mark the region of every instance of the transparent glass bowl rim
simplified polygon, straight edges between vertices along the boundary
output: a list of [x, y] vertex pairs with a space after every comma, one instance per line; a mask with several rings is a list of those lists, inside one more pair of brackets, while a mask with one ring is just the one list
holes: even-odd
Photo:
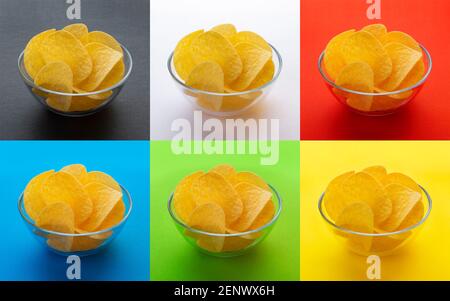
[[181, 226], [187, 230], [197, 234], [199, 234], [216, 237], [238, 237], [252, 234], [257, 233], [273, 225], [278, 219], [282, 210], [282, 201], [281, 197], [278, 192], [273, 186], [269, 184], [269, 186], [274, 193], [278, 203], [278, 208], [274, 216], [271, 221], [264, 225], [256, 229], [249, 231], [238, 233], [227, 233], [223, 234], [219, 233], [213, 233], [207, 232], [192, 228], [179, 219], [172, 209], [172, 203], [174, 198], [174, 192], [170, 195], [168, 203], [168, 209], [170, 214], [172, 218], [177, 224]]
[[127, 80], [130, 75], [133, 68], [133, 60], [130, 52], [124, 45], [120, 44], [120, 45], [124, 51], [124, 55], [128, 56], [129, 63], [129, 67], [127, 72], [119, 82], [112, 86], [102, 90], [82, 93], [67, 93], [49, 90], [38, 86], [34, 84], [34, 82], [30, 79], [28, 74], [25, 69], [21, 67], [21, 62], [23, 59], [25, 50], [22, 51], [18, 58], [18, 66], [21, 76], [26, 83], [32, 87], [46, 93], [50, 93], [55, 95], [66, 96], [73, 96], [73, 97], [77, 96], [81, 97], [82, 96], [91, 96], [101, 94], [112, 90], [123, 85]]
[[420, 81], [413, 85], [409, 87], [396, 91], [377, 93], [364, 92], [356, 91], [345, 88], [338, 85], [328, 77], [325, 71], [322, 67], [322, 62], [324, 58], [325, 54], [325, 50], [320, 54], [318, 62], [318, 68], [320, 73], [323, 78], [327, 83], [335, 88], [343, 91], [349, 93], [366, 96], [386, 96], [399, 94], [407, 92], [420, 86], [425, 83], [431, 72], [432, 71], [433, 63], [431, 55], [427, 49], [423, 45], [419, 45], [425, 54], [428, 62], [428, 70]]
[[130, 194], [126, 188], [119, 184], [120, 187], [125, 194], [128, 199], [130, 204], [128, 209], [126, 213], [122, 219], [119, 223], [109, 228], [102, 230], [94, 232], [84, 233], [79, 234], [71, 233], [64, 233], [47, 230], [39, 227], [30, 219], [28, 217], [23, 211], [21, 206], [24, 201], [24, 191], [20, 196], [18, 202], [18, 207], [20, 214], [25, 221], [31, 226], [38, 229], [44, 233], [49, 234], [67, 237], [84, 237], [102, 234], [112, 231], [122, 226], [127, 220], [132, 210], [133, 204], [132, 198]]
[[337, 225], [331, 220], [327, 216], [327, 215], [324, 211], [326, 210], [323, 204], [325, 193], [322, 194], [319, 200], [318, 207], [320, 213], [324, 220], [330, 225], [334, 228], [340, 231], [355, 235], [370, 237], [383, 237], [397, 235], [405, 233], [410, 231], [422, 225], [428, 218], [431, 212], [432, 206], [432, 200], [429, 194], [423, 187], [419, 185], [419, 186], [426, 196], [428, 204], [428, 209], [426, 213], [418, 223], [407, 228], [398, 231], [382, 233], [366, 233], [354, 231], [341, 227]]
[[171, 76], [175, 81], [178, 84], [184, 88], [192, 92], [206, 95], [217, 96], [225, 96], [223, 97], [230, 96], [228, 97], [236, 96], [240, 96], [249, 94], [260, 91], [269, 86], [273, 84], [279, 77], [283, 68], [283, 61], [281, 55], [277, 49], [273, 45], [269, 44], [275, 54], [278, 61], [279, 66], [277, 71], [271, 81], [270, 81], [264, 85], [254, 89], [250, 90], [231, 93], [224, 93], [210, 92], [196, 89], [188, 86], [178, 78], [176, 71], [172, 67], [172, 63], [174, 54], [174, 50], [170, 55], [167, 64], [168, 69]]

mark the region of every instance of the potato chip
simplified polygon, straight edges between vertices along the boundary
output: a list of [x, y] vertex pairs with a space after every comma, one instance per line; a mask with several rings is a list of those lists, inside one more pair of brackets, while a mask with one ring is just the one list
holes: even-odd
[[[342, 228], [353, 231], [361, 233], [372, 233], [374, 229], [374, 215], [371, 208], [367, 203], [363, 202], [355, 202], [346, 207], [339, 215], [336, 221], [336, 225]], [[372, 236], [364, 236], [353, 234], [348, 234], [347, 241], [349, 248], [358, 253], [365, 253], [371, 249], [372, 241]]]
[[[350, 90], [364, 92], [373, 92], [374, 86], [374, 74], [371, 68], [367, 63], [363, 62], [357, 62], [348, 64], [344, 67], [338, 76], [335, 83], [339, 86]], [[347, 94], [347, 102], [351, 107], [361, 111], [370, 111], [372, 104], [373, 100], [373, 96], [354, 94], [356, 93], [344, 93]]]
[[381, 40], [387, 33], [387, 29], [385, 25], [381, 24], [370, 24], [372, 25], [365, 26], [362, 30], [370, 33], [375, 36], [378, 40]]
[[[275, 215], [275, 207], [274, 203], [271, 201], [266, 204], [266, 205], [259, 215], [257, 217], [253, 223], [249, 228], [248, 231], [255, 230], [260, 228], [266, 225], [270, 222], [271, 222]], [[255, 233], [251, 236], [255, 237], [256, 235], [256, 237], [260, 235], [260, 233]]]
[[[404, 90], [402, 89], [410, 88], [415, 85], [420, 81], [422, 80], [426, 72], [425, 67], [423, 60], [419, 60], [419, 61], [409, 73], [397, 89], [398, 90]], [[390, 95], [390, 97], [401, 100], [409, 97], [415, 92], [412, 90], [398, 94]]]
[[398, 228], [403, 222], [416, 205], [421, 202], [422, 196], [421, 194], [406, 187], [402, 185], [396, 184], [391, 184], [385, 187], [389, 198], [392, 202], [392, 213], [388, 219], [379, 227], [384, 230], [390, 232], [397, 230], [402, 230]]
[[72, 34], [64, 30], [60, 30], [50, 34], [41, 42], [41, 53], [46, 64], [54, 62], [65, 62], [71, 69], [73, 73], [73, 80], [74, 84], [77, 84], [88, 78], [92, 71], [93, 65], [91, 57], [81, 42]]
[[[98, 91], [104, 90], [112, 87], [119, 83], [123, 78], [125, 73], [125, 64], [122, 58], [113, 68], [97, 88]], [[102, 99], [108, 98], [112, 93], [112, 91], [111, 91], [100, 94]]]
[[392, 43], [400, 43], [421, 53], [422, 53], [422, 50], [418, 42], [414, 40], [411, 36], [403, 32], [397, 31], [391, 31], [382, 37], [381, 40], [382, 44], [385, 45]]
[[[227, 96], [222, 99], [222, 104], [220, 110], [222, 112], [236, 112], [247, 108], [252, 105], [255, 101], [262, 93], [261, 91], [257, 91], [249, 94], [238, 95], [234, 96]], [[230, 89], [225, 89], [226, 94], [227, 93], [232, 93]]]
[[[218, 204], [214, 203], [203, 203], [196, 208], [192, 213], [187, 224], [191, 227], [198, 230], [210, 233], [224, 234], [226, 230], [225, 223], [226, 217], [224, 211]], [[219, 252], [222, 250], [224, 242], [224, 237], [216, 237], [199, 234], [194, 235], [198, 237], [197, 244], [202, 248], [212, 252]]]
[[30, 77], [34, 79], [37, 74], [46, 63], [41, 53], [42, 43], [48, 36], [56, 32], [56, 29], [50, 29], [40, 33], [32, 38], [28, 43], [25, 49], [24, 54], [24, 65], [27, 72]]
[[79, 23], [74, 23], [76, 24], [71, 24], [63, 28], [63, 30], [67, 31], [74, 35], [77, 39], [81, 40], [83, 37], [87, 35], [89, 31], [87, 26], [85, 24]]
[[214, 172], [219, 174], [223, 176], [229, 183], [233, 183], [234, 181], [234, 177], [235, 177], [237, 172], [236, 171], [234, 167], [228, 164], [220, 164], [211, 169], [210, 172]]
[[109, 47], [119, 52], [123, 55], [123, 50], [120, 44], [114, 37], [107, 33], [100, 31], [91, 31], [93, 32], [89, 32], [87, 36], [86, 35], [84, 39], [82, 39], [83, 44], [86, 45], [92, 43], [99, 43]]
[[232, 24], [220, 24], [222, 25], [218, 25], [212, 28], [211, 31], [213, 31], [217, 32], [221, 34], [226, 38], [229, 39], [229, 38], [237, 33], [236, 27]]
[[97, 99], [87, 96], [74, 96], [73, 98], [72, 96], [71, 106], [70, 104], [69, 112], [84, 112], [88, 111], [93, 110], [101, 106], [105, 101], [104, 99]]
[[[209, 92], [222, 93], [224, 90], [224, 74], [220, 66], [214, 62], [210, 61], [199, 64], [193, 69], [188, 78], [185, 84], [196, 89]], [[199, 95], [197, 100], [200, 105], [205, 108], [215, 111], [219, 111], [221, 107], [222, 103], [222, 96], [216, 95], [203, 94]]]
[[[393, 235], [387, 235], [374, 237], [372, 243], [371, 252], [382, 253], [391, 252], [400, 247], [412, 233], [413, 232], [405, 232], [405, 233]], [[381, 230], [375, 229], [375, 233], [380, 234], [386, 234], [386, 232]]]
[[384, 179], [387, 175], [387, 172], [385, 167], [381, 166], [373, 166], [366, 168], [362, 171], [367, 173], [373, 177], [381, 184], [382, 184]]
[[208, 172], [197, 179], [192, 186], [192, 192], [194, 201], [198, 207], [203, 204], [212, 202], [217, 204], [222, 207], [225, 213], [227, 226], [235, 222], [241, 215], [243, 211], [243, 203], [234, 189], [225, 179], [224, 177], [217, 173], [213, 172]]
[[215, 62], [222, 68], [224, 75], [225, 83], [230, 83], [236, 80], [241, 74], [243, 67], [242, 61], [238, 53], [231, 43], [222, 35], [213, 31], [209, 31], [201, 34], [194, 39], [191, 44], [191, 53], [195, 65], [210, 61]]
[[374, 216], [375, 225], [379, 225], [388, 219], [392, 212], [392, 201], [388, 198], [382, 185], [374, 178], [370, 175], [364, 172], [359, 172], [347, 178], [342, 184], [342, 189], [347, 203], [364, 202], [369, 205], [373, 212]]
[[373, 101], [371, 109], [372, 113], [378, 111], [383, 112], [391, 110], [393, 110], [399, 107], [404, 103], [401, 99], [397, 99], [391, 96], [376, 96]]
[[333, 80], [335, 80], [347, 63], [344, 59], [342, 52], [342, 46], [345, 41], [352, 35], [357, 31], [353, 29], [341, 33], [333, 38], [328, 44], [325, 51], [324, 58], [324, 64], [328, 74]]
[[251, 245], [254, 241], [254, 239], [249, 238], [246, 236], [233, 236], [229, 237], [225, 237], [223, 247], [221, 251], [224, 252], [231, 252], [240, 251], [245, 249]]
[[370, 33], [363, 31], [362, 31], [351, 34], [345, 41], [342, 42], [341, 49], [341, 54], [344, 61], [347, 64], [358, 62], [365, 62], [372, 68], [374, 75], [374, 80], [375, 84], [379, 84], [388, 78], [392, 72], [392, 63], [391, 59], [381, 43]]
[[351, 176], [352, 176], [356, 173], [353, 171], [342, 174], [334, 179], [329, 183], [327, 188], [323, 197], [323, 203], [329, 216], [330, 216], [333, 221], [337, 218], [344, 208], [348, 206], [350, 202], [346, 198], [346, 197], [342, 188], [343, 183]]
[[28, 184], [25, 189], [23, 197], [25, 210], [32, 220], [36, 220], [41, 212], [44, 208], [47, 205], [41, 195], [41, 189], [43, 184], [49, 176], [53, 174], [55, 170], [49, 170], [38, 175], [33, 178]]
[[99, 43], [90, 43], [85, 46], [87, 51], [92, 59], [93, 66], [92, 71], [89, 77], [79, 85], [81, 89], [87, 91], [94, 91], [105, 79], [108, 75], [119, 62], [122, 59], [123, 55], [119, 52], [109, 47]]
[[93, 210], [93, 203], [81, 184], [75, 177], [68, 173], [61, 171], [51, 174], [42, 185], [41, 193], [42, 197], [47, 205], [50, 205], [54, 203], [63, 202], [69, 205], [73, 210], [75, 217], [75, 225], [78, 226], [88, 219]]
[[[72, 93], [73, 85], [73, 76], [72, 71], [66, 63], [62, 62], [53, 62], [45, 65], [39, 72], [36, 76], [34, 81], [37, 86], [48, 90], [60, 92], [65, 93]], [[50, 94], [46, 100], [49, 106], [57, 110], [65, 112], [69, 110], [71, 103], [72, 97], [65, 95]]]
[[259, 47], [249, 43], [240, 43], [235, 46], [237, 52], [241, 58], [243, 67], [242, 72], [238, 78], [231, 84], [231, 88], [237, 91], [242, 91], [246, 90], [255, 79], [272, 57], [272, 53]]
[[237, 185], [241, 183], [246, 183], [254, 185], [270, 193], [272, 193], [272, 191], [269, 186], [262, 178], [255, 174], [250, 172], [239, 172], [237, 173], [236, 173], [232, 181], [234, 185]]
[[230, 226], [230, 228], [237, 231], [242, 232], [246, 231], [254, 222], [258, 216], [263, 210], [268, 202], [271, 202], [272, 194], [266, 190], [262, 189], [257, 186], [247, 183], [241, 183], [237, 185], [236, 184], [235, 189], [239, 196], [242, 202], [243, 206], [243, 212], [239, 219]]
[[90, 171], [92, 172], [88, 172], [88, 174], [85, 180], [82, 184], [87, 185], [94, 182], [98, 182], [110, 187], [120, 192], [122, 191], [121, 187], [120, 186], [114, 179], [114, 178], [107, 174], [103, 172], [97, 171]]
[[231, 42], [235, 47], [239, 44], [243, 43], [247, 43], [252, 44], [258, 46], [263, 49], [272, 53], [272, 47], [268, 44], [264, 38], [257, 34], [253, 32], [249, 31], [242, 31], [230, 37]]
[[125, 214], [126, 208], [126, 207], [122, 199], [117, 202], [117, 203], [110, 213], [107, 216], [103, 222], [98, 228], [99, 230], [103, 230], [108, 229], [119, 224], [123, 219]]
[[423, 219], [425, 212], [425, 210], [423, 202], [418, 202], [415, 206], [409, 213], [403, 221], [398, 228], [402, 230], [416, 225]]
[[273, 61], [274, 60], [269, 60], [264, 67], [259, 73], [247, 89], [251, 90], [262, 87], [263, 86], [270, 82], [273, 78], [275, 73], [275, 65]]
[[174, 193], [173, 200], [174, 208], [177, 215], [184, 221], [188, 220], [193, 210], [195, 209], [196, 205], [193, 198], [192, 192], [192, 188], [193, 182], [201, 176], [205, 174], [203, 173], [205, 172], [199, 171], [184, 178], [177, 186]]
[[[67, 203], [63, 202], [54, 202], [54, 203], [47, 205], [40, 213], [38, 217], [35, 222], [37, 226], [43, 229], [55, 232], [63, 233], [67, 233], [69, 234], [74, 233], [75, 226], [75, 222], [74, 213], [71, 208]], [[55, 249], [62, 251], [70, 251], [72, 244], [72, 236], [64, 236], [54, 235], [50, 234], [48, 237], [47, 243]]]
[[92, 232], [97, 230], [111, 212], [116, 205], [122, 198], [122, 193], [110, 187], [100, 183], [90, 183], [84, 187], [90, 198], [92, 202], [93, 206], [92, 213], [86, 221], [80, 225], [81, 229]]
[[[78, 236], [73, 238], [73, 242], [70, 251], [75, 252], [80, 252], [92, 250], [98, 248], [104, 241], [104, 239], [97, 238], [95, 235], [90, 235], [88, 236]], [[78, 234], [84, 234], [89, 233], [85, 231], [80, 229], [75, 229], [75, 233]]]
[[384, 186], [387, 186], [391, 184], [399, 184], [407, 187], [421, 194], [422, 194], [422, 190], [413, 179], [410, 178], [410, 177], [400, 173], [389, 173], [384, 179], [384, 183], [383, 181]]
[[72, 175], [81, 183], [83, 183], [85, 179], [86, 176], [87, 178], [87, 171], [85, 166], [81, 164], [71, 164], [73, 165], [69, 165], [62, 168], [61, 171], [68, 173]]
[[173, 59], [175, 68], [178, 74], [183, 80], [187, 80], [191, 72], [195, 68], [196, 64], [192, 56], [191, 46], [194, 39], [195, 39], [200, 35], [204, 33], [204, 30], [200, 30], [193, 32], [181, 39], [177, 45], [175, 50]]
[[388, 91], [395, 91], [405, 79], [412, 70], [416, 65], [422, 58], [422, 53], [414, 50], [402, 44], [398, 43], [390, 43], [384, 46], [391, 59], [393, 67], [392, 72], [389, 78], [380, 85], [381, 89]]

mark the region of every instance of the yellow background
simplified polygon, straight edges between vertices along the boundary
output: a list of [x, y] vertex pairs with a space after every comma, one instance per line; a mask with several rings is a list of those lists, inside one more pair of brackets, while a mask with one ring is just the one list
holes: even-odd
[[402, 172], [413, 178], [428, 191], [433, 201], [431, 214], [416, 238], [396, 254], [381, 258], [381, 270], [382, 280], [450, 280], [450, 142], [362, 142], [345, 141], [341, 142], [301, 142], [300, 188], [301, 194], [301, 211], [300, 262], [301, 280], [366, 280], [366, 258], [350, 253], [342, 242], [336, 239], [318, 212], [318, 199], [330, 181], [335, 177], [347, 171], [358, 170], [374, 165], [383, 165], [391, 172]]

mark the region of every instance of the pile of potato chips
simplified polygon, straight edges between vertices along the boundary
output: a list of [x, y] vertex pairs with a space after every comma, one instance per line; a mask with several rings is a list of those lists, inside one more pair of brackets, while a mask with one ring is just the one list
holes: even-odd
[[[174, 194], [173, 204], [175, 213], [184, 223], [190, 227], [204, 232], [222, 234], [236, 234], [258, 229], [272, 221], [275, 214], [275, 208], [272, 198], [272, 191], [263, 179], [250, 172], [238, 172], [230, 165], [220, 165], [207, 172], [199, 171], [184, 178], [178, 185]], [[199, 234], [186, 230], [186, 235], [190, 236], [196, 240], [198, 246], [210, 252], [231, 252], [243, 250], [252, 244], [263, 233], [257, 232], [248, 235], [226, 237], [222, 236], [212, 236]]]
[[378, 252], [382, 253], [390, 251], [400, 246], [412, 233], [411, 231], [390, 235], [390, 233], [406, 229], [417, 224], [423, 219], [425, 211], [424, 204], [422, 200], [423, 192], [419, 185], [409, 177], [400, 173], [388, 173], [383, 166], [373, 166], [356, 173], [353, 171], [342, 174], [331, 181], [324, 195], [323, 203], [329, 217], [338, 227], [361, 233], [376, 234], [387, 234], [383, 236], [365, 236], [336, 231], [339, 234], [345, 236], [351, 249], [362, 254]]
[[[372, 93], [378, 93], [399, 91], [413, 86], [421, 80], [426, 72], [425, 67], [422, 48], [410, 35], [399, 31], [388, 32], [387, 28], [381, 24], [372, 24], [359, 31], [352, 29], [339, 34], [332, 39], [328, 44], [325, 51], [324, 62], [325, 69], [332, 80], [339, 86], [354, 91]], [[356, 110], [365, 112], [395, 109], [406, 99], [412, 96], [414, 91], [410, 90], [406, 92], [394, 94], [387, 96], [370, 96], [348, 93], [334, 88], [335, 93], [346, 98], [347, 104]]]
[[[110, 175], [97, 171], [88, 172], [81, 163], [67, 166], [56, 172], [52, 170], [39, 174], [29, 182], [24, 192], [24, 206], [27, 213], [39, 228], [55, 232], [73, 234], [83, 234], [95, 232], [111, 228], [121, 222], [125, 213], [125, 205], [122, 198], [122, 191], [120, 186]], [[73, 236], [47, 235], [47, 242], [50, 247], [63, 252], [76, 251], [85, 251], [94, 249], [101, 245], [112, 233], [109, 231], [98, 235], [71, 237]]]
[[[174, 52], [173, 62], [179, 77], [184, 80], [186, 85], [201, 91], [220, 93], [231, 93], [254, 90], [268, 83], [273, 79], [275, 71], [275, 65], [272, 59], [272, 47], [258, 34], [248, 31], [237, 31], [235, 26], [231, 24], [223, 24], [213, 27], [210, 31], [199, 30], [189, 34], [180, 40]], [[225, 98], [218, 96], [199, 96], [198, 102], [201, 106], [214, 111], [227, 111], [238, 110], [246, 106], [259, 96], [262, 92], [255, 92], [240, 98]]]
[[[82, 93], [100, 91], [110, 88], [122, 80], [125, 70], [122, 47], [116, 39], [107, 33], [99, 31], [89, 31], [87, 26], [83, 24], [72, 24], [60, 30], [50, 29], [40, 33], [32, 38], [27, 45], [24, 52], [24, 65], [29, 76], [33, 79], [36, 86], [53, 91], [65, 93]], [[69, 96], [46, 93], [37, 89], [33, 89], [34, 93], [45, 98], [48, 105], [53, 109], [64, 112], [85, 111], [97, 108], [114, 93], [110, 91], [90, 96]]]

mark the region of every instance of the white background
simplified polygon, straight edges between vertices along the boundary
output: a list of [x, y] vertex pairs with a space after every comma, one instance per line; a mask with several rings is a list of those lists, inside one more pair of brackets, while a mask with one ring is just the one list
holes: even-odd
[[239, 31], [246, 30], [253, 31], [261, 35], [281, 53], [284, 63], [284, 67], [280, 77], [267, 98], [249, 111], [237, 117], [241, 118], [270, 119], [280, 119], [280, 140], [298, 140], [300, 127], [300, 25], [300, 9], [298, 0], [151, 0], [151, 60], [150, 64], [151, 72], [151, 140], [171, 140], [175, 133], [171, 132], [171, 125], [174, 119], [183, 118], [192, 121], [194, 107], [187, 101], [178, 89], [168, 71], [166, 64], [169, 56], [180, 39], [189, 33], [199, 29], [207, 30], [216, 25], [224, 23], [233, 23]]

